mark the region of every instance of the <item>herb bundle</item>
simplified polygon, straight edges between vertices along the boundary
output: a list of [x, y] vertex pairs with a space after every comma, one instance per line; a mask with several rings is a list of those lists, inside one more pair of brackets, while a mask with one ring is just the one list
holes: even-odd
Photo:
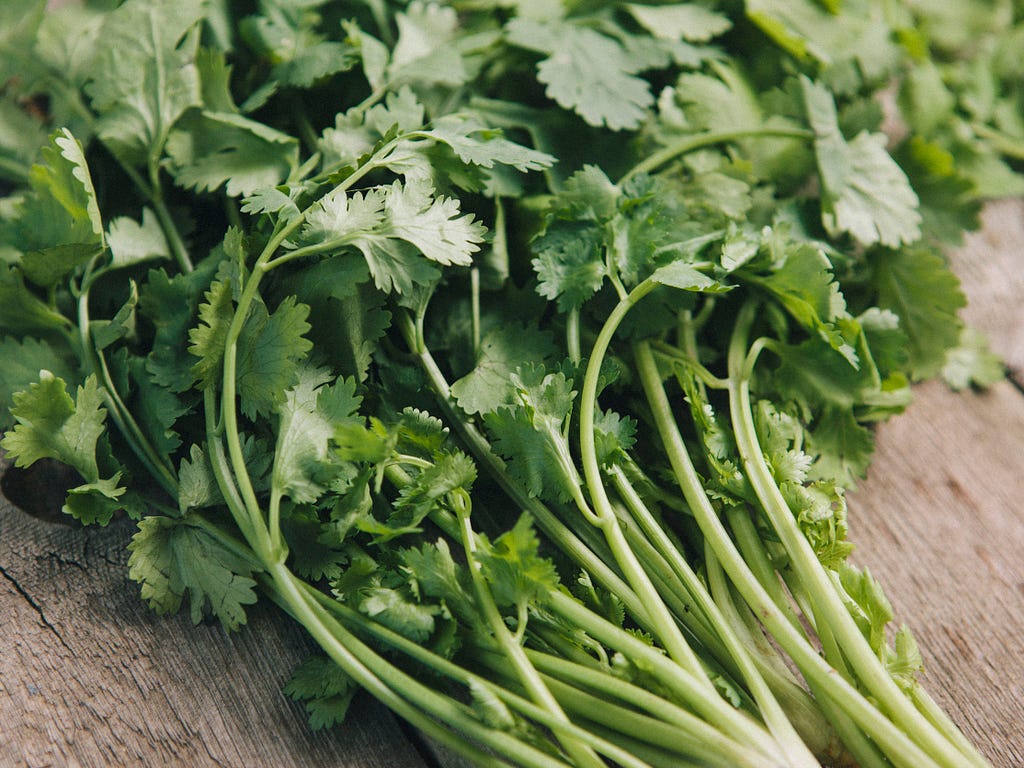
[[938, 375], [958, 347], [957, 385], [990, 383], [1000, 367], [956, 316], [965, 300], [941, 252], [976, 225], [981, 198], [1024, 192], [1015, 164], [1024, 154], [1017, 51], [1024, 10], [1010, 1], [982, 14], [969, 1], [941, 10], [874, 0], [717, 3], [414, 2], [295, 0], [97, 0], [46, 12], [44, 1], [0, 0], [0, 173], [6, 194], [0, 203], [0, 446], [18, 467], [55, 458], [81, 476], [63, 510], [84, 524], [106, 525], [118, 513], [138, 521], [128, 564], [145, 600], [160, 614], [183, 609], [238, 630], [259, 595], [275, 602], [305, 628], [324, 652], [297, 670], [286, 691], [306, 704], [314, 728], [342, 722], [354, 691], [364, 688], [417, 728], [483, 766], [987, 766], [919, 683], [920, 653], [871, 575], [849, 563], [845, 493], [864, 473], [873, 447], [870, 425], [907, 407], [911, 382]]

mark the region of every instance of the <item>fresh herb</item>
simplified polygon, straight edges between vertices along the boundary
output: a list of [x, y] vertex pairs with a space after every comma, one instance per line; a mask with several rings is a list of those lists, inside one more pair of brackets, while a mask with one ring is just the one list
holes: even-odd
[[[694, 3], [368, 3], [261, 0], [244, 11], [231, 2], [89, 1], [46, 13], [44, 0], [0, 2], [0, 178], [0, 329], [3, 448], [17, 467], [56, 458], [80, 476], [63, 509], [82, 523], [104, 525], [120, 513], [137, 520], [128, 571], [153, 609], [241, 628], [249, 605], [266, 596], [302, 625], [324, 653], [300, 667], [285, 692], [305, 704], [314, 728], [341, 723], [355, 690], [364, 688], [417, 728], [481, 765], [764, 766], [862, 765], [867, 768], [987, 765], [917, 682], [922, 660], [909, 629], [892, 630], [893, 611], [876, 579], [848, 563], [846, 492], [864, 473], [872, 451], [871, 424], [906, 408], [912, 381], [943, 373], [957, 388], [995, 381], [1000, 365], [956, 315], [965, 300], [940, 250], [975, 225], [982, 195], [1020, 193], [1019, 8], [991, 17], [868, 2]], [[883, 133], [886, 103], [901, 129]], [[895, 105], [878, 97], [895, 82]]]

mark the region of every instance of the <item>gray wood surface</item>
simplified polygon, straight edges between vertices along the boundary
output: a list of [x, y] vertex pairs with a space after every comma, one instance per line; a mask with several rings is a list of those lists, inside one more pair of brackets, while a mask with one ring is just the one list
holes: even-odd
[[[269, 609], [253, 609], [248, 629], [228, 636], [218, 625], [191, 626], [186, 617], [156, 618], [139, 600], [136, 586], [127, 580], [124, 548], [132, 529], [126, 521], [105, 529], [78, 529], [29, 517], [0, 500], [0, 609], [5, 635], [0, 650], [0, 766], [222, 766], [236, 768], [327, 766], [422, 768], [424, 761], [389, 714], [367, 698], [358, 699], [350, 726], [326, 734], [309, 732], [301, 708], [280, 695], [280, 686], [311, 646], [300, 631]], [[984, 393], [953, 394], [937, 383], [920, 387], [910, 411], [881, 427], [874, 468], [851, 500], [852, 537], [858, 544], [855, 560], [870, 567], [886, 588], [900, 620], [912, 627], [926, 657], [928, 689], [999, 768], [1024, 766], [1024, 474], [1024, 394], [1009, 380]], [[1017, 374], [1024, 372], [1024, 203], [1013, 201], [988, 207], [983, 232], [972, 237], [954, 259], [973, 303], [966, 316], [986, 332]]]
[[315, 733], [308, 727], [302, 707], [283, 696], [279, 690], [312, 647], [303, 633], [269, 606], [251, 610], [248, 628], [228, 635], [216, 624], [193, 626], [185, 615], [158, 618], [139, 599], [138, 586], [128, 580], [125, 548], [134, 527], [127, 520], [114, 523], [107, 529], [75, 528], [30, 517], [2, 501], [0, 505], [0, 615], [4, 629], [0, 655], [0, 767], [71, 768], [143, 767], [308, 768], [423, 768], [424, 762], [387, 711], [365, 694], [356, 699], [347, 728]]
[[880, 428], [875, 458], [866, 482], [850, 497], [851, 538], [859, 544], [853, 559], [869, 568], [883, 584], [901, 622], [911, 627], [925, 658], [924, 685], [997, 768], [1024, 767], [1024, 394], [1019, 386], [1024, 380], [1024, 201], [994, 203], [985, 210], [983, 231], [972, 235], [952, 257], [970, 302], [964, 318], [986, 334], [1010, 368], [1010, 379], [983, 393], [952, 393], [937, 381], [917, 388], [912, 407]]

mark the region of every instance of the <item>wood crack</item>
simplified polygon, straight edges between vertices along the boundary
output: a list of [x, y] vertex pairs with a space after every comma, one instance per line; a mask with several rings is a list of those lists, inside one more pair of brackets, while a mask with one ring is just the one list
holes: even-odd
[[74, 652], [64, 639], [59, 631], [47, 618], [43, 609], [20, 584], [17, 579], [7, 572], [3, 566], [0, 566], [0, 575], [11, 584], [14, 589], [29, 605], [38, 615], [43, 626], [51, 632], [69, 652]]

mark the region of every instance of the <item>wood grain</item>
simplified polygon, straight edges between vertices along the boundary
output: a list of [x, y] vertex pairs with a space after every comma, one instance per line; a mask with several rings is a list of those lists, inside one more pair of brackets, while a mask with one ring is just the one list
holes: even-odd
[[[907, 412], [880, 427], [875, 458], [867, 480], [850, 499], [852, 538], [860, 545], [853, 558], [870, 569], [885, 587], [900, 621], [908, 623], [920, 644], [926, 661], [925, 686], [997, 768], [1024, 767], [1024, 478], [1024, 394], [1009, 380], [984, 393], [952, 393], [937, 381], [917, 388], [915, 402]], [[953, 258], [970, 302], [965, 319], [988, 335], [995, 350], [1004, 356], [1018, 382], [1024, 369], [1024, 201], [1001, 201], [985, 209], [983, 231], [971, 236]]]
[[193, 626], [185, 616], [160, 618], [140, 601], [137, 585], [128, 581], [125, 546], [134, 527], [125, 519], [105, 529], [74, 528], [35, 519], [0, 501], [0, 610], [6, 635], [0, 650], [0, 765], [4, 768], [90, 768], [160, 766], [244, 768], [313, 766], [423, 768], [423, 761], [389, 713], [367, 695], [356, 699], [347, 728], [315, 733], [308, 728], [302, 708], [279, 693], [292, 670], [312, 650], [307, 636], [271, 607], [252, 609], [247, 629], [229, 635], [216, 624]]

